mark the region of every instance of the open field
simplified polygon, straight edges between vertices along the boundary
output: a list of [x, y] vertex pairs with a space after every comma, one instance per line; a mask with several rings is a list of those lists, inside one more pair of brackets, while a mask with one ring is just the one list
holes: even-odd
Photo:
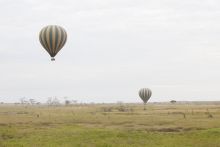
[[145, 146], [154, 147], [220, 147], [220, 104], [151, 104], [147, 105], [147, 110], [143, 111], [143, 105], [137, 104], [99, 104], [95, 105], [53, 106], [20, 106], [0, 105], [0, 147], [61, 147], [73, 147], [77, 146], [82, 147], [141, 147]]

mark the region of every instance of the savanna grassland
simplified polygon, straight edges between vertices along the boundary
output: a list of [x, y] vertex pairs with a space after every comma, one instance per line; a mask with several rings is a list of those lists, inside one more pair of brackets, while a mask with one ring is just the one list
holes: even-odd
[[139, 104], [100, 104], [94, 105], [89, 105], [55, 106], [30, 106], [0, 105], [0, 147], [84, 147], [168, 147], [220, 147], [220, 104], [151, 104], [147, 105], [147, 110], [143, 111], [143, 106]]

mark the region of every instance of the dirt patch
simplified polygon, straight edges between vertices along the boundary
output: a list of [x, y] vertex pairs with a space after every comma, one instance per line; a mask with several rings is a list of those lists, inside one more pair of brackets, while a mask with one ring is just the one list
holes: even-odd
[[8, 124], [4, 123], [0, 123], [0, 126], [8, 126]]
[[168, 127], [164, 128], [153, 128], [147, 129], [148, 131], [161, 132], [177, 132], [188, 131], [199, 130], [203, 130], [203, 128], [196, 128], [192, 127], [188, 128], [178, 127]]

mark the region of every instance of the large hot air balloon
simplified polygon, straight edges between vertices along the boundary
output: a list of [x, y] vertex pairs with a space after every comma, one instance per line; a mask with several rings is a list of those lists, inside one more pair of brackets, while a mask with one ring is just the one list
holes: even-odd
[[139, 95], [142, 100], [143, 100], [144, 104], [144, 110], [146, 110], [145, 106], [147, 102], [151, 96], [152, 95], [152, 91], [148, 88], [141, 88], [139, 91]]
[[40, 31], [39, 38], [41, 44], [49, 54], [51, 57], [51, 61], [54, 61], [55, 59], [56, 54], [60, 51], [65, 44], [67, 39], [67, 34], [65, 30], [61, 27], [56, 25], [50, 25], [45, 27]]

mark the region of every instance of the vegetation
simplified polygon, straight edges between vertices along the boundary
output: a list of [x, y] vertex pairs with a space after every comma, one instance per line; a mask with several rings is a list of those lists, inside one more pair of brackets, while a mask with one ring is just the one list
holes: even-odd
[[3, 147], [60, 147], [71, 147], [76, 146], [87, 147], [144, 147], [142, 146], [151, 147], [220, 147], [220, 105], [211, 104], [207, 105], [187, 104], [148, 104], [145, 112], [143, 109], [143, 105], [133, 104], [112, 104], [73, 105], [59, 106], [53, 105], [49, 106], [35, 105], [15, 105], [0, 104], [0, 146]]
[[171, 100], [170, 103], [175, 104], [176, 102], [176, 100]]

